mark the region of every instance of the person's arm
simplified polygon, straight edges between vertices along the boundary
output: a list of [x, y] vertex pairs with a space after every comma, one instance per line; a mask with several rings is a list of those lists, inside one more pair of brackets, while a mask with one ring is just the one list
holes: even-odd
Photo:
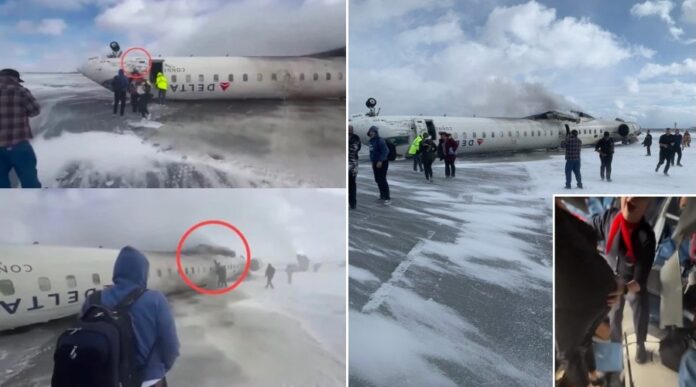
[[24, 89], [23, 94], [23, 99], [27, 114], [30, 117], [34, 117], [40, 114], [40, 106], [37, 101], [28, 89]]
[[381, 138], [381, 141], [378, 141], [378, 146], [380, 149], [379, 153], [380, 157], [378, 161], [383, 162], [388, 160], [389, 150], [385, 139]]
[[600, 151], [600, 148], [601, 140], [597, 142], [595, 146], [595, 151], [598, 152]]
[[611, 209], [609, 209], [600, 214], [592, 216], [592, 220], [591, 224], [595, 231], [598, 241], [606, 241], [606, 236], [605, 231], [607, 223], [611, 217], [612, 213]]
[[173, 316], [166, 299], [161, 293], [156, 293], [158, 297], [158, 312], [157, 321], [159, 345], [161, 349], [161, 353], [160, 354], [165, 367], [165, 371], [170, 371], [179, 355], [180, 345]]
[[647, 286], [647, 282], [655, 259], [656, 249], [655, 235], [650, 232], [647, 238], [643, 241], [641, 243], [640, 247], [641, 251], [645, 252], [645, 259], [636, 263], [633, 279], [640, 285], [641, 289]]

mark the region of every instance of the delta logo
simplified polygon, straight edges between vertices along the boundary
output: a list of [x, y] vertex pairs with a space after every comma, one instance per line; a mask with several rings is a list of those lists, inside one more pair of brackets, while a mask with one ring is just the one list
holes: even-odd
[[221, 81], [220, 86], [223, 91], [225, 91], [229, 88], [230, 84], [230, 82], [222, 82]]
[[484, 139], [482, 138], [481, 138], [477, 139], [478, 146], [479, 145], [481, 145], [484, 141]]

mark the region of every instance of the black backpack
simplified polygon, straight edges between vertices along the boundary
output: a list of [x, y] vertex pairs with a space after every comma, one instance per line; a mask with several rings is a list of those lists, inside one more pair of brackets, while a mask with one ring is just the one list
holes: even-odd
[[54, 354], [54, 366], [51, 387], [139, 387], [142, 383], [144, 368], [137, 365], [135, 337], [129, 309], [147, 289], [136, 289], [125, 297], [115, 308], [109, 309], [101, 304], [101, 290], [90, 294], [90, 305], [75, 326], [65, 331], [59, 336]]
[[684, 354], [689, 348], [689, 337], [687, 333], [682, 330], [673, 329], [668, 332], [667, 336], [660, 341], [659, 352], [661, 361], [664, 366], [671, 369], [676, 372], [679, 371], [681, 360]]
[[388, 155], [388, 159], [389, 161], [393, 161], [396, 160], [397, 154], [395, 145], [389, 140], [385, 139], [385, 142], [387, 146], [389, 151]]

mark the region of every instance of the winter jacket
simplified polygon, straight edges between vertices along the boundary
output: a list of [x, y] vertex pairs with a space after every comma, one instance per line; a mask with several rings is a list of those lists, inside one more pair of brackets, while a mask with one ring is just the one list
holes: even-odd
[[420, 150], [420, 145], [423, 139], [421, 135], [418, 135], [413, 141], [410, 146], [408, 152], [408, 154], [413, 156], [414, 155], [418, 154]]
[[647, 134], [642, 143], [642, 145], [647, 146], [651, 146], [652, 144], [652, 136], [651, 134]]
[[155, 83], [156, 83], [156, 87], [160, 90], [167, 90], [168, 86], [168, 82], [167, 79], [162, 72], [158, 72], [157, 75]]
[[671, 152], [674, 139], [672, 135], [670, 134], [664, 134], [659, 137], [660, 150], [661, 152], [665, 152], [667, 153]]
[[115, 92], [125, 92], [128, 90], [129, 82], [122, 69], [120, 69], [117, 75], [113, 78], [111, 82], [112, 90]]
[[601, 157], [602, 156], [606, 156], [613, 155], [614, 151], [614, 143], [613, 139], [611, 137], [607, 138], [603, 138], [598, 141], [595, 146], [595, 150], [600, 152]]
[[454, 140], [453, 138], [450, 138], [445, 141], [444, 147], [445, 157], [446, 160], [451, 162], [455, 160], [457, 156], [456, 153], [457, 150], [459, 145], [459, 142]]
[[358, 154], [361, 148], [361, 141], [359, 135], [353, 134], [349, 136], [348, 150], [349, 168], [349, 172], [353, 175], [357, 175], [358, 167]]
[[435, 159], [437, 155], [437, 149], [438, 147], [432, 139], [426, 139], [421, 142], [420, 148], [421, 158], [424, 163], [432, 163]]
[[[132, 305], [130, 312], [135, 332], [138, 365], [145, 366], [144, 380], [161, 380], [172, 367], [179, 354], [179, 342], [173, 317], [166, 299], [159, 291], [148, 290]], [[114, 266], [113, 279], [114, 286], [103, 290], [101, 301], [106, 308], [113, 308], [130, 293], [137, 288], [146, 288], [149, 269], [149, 263], [146, 257], [133, 247], [127, 246], [122, 249], [117, 258]], [[82, 311], [85, 312], [89, 306], [89, 298], [83, 306]], [[151, 352], [148, 364], [144, 363]]]
[[375, 127], [371, 127], [368, 132], [373, 130], [376, 134], [371, 138], [369, 142], [370, 150], [370, 160], [372, 163], [383, 162], [388, 160], [389, 150], [384, 139], [379, 136], [378, 129]]

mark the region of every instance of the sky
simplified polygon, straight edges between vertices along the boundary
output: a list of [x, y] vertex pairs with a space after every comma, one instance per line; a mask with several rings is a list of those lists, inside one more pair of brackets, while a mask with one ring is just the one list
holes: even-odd
[[136, 46], [146, 48], [153, 55], [232, 55], [305, 55], [345, 47], [345, 0], [0, 0], [0, 49], [3, 67], [13, 67], [23, 71], [74, 71], [90, 57], [110, 53], [108, 46], [111, 41], [118, 41], [123, 49]]
[[637, 121], [642, 127], [696, 127], [696, 0], [613, 1], [599, 0], [568, 1], [562, 0], [521, 1], [517, 0], [407, 0], [399, 1], [351, 0], [349, 32], [349, 114], [358, 114], [367, 111], [364, 104], [368, 97], [375, 97], [383, 115], [416, 114], [428, 115], [521, 117], [553, 109], [584, 111], [596, 117]]
[[[179, 240], [188, 228], [201, 221], [213, 219], [225, 221], [237, 227], [247, 238], [253, 257], [261, 258], [265, 262], [294, 262], [296, 253], [304, 253], [312, 260], [345, 262], [346, 239], [345, 189], [215, 189], [162, 190], [144, 189], [112, 190], [72, 190], [50, 189], [29, 191], [9, 190], [0, 193], [0, 203], [13, 203], [13, 206], [0, 206], [0, 244], [30, 244], [36, 241], [45, 245], [118, 248], [128, 245], [144, 250], [155, 251], [175, 251]], [[184, 247], [188, 249], [202, 243], [228, 247], [243, 255], [242, 243], [234, 233], [220, 226], [206, 226], [193, 232]]]

